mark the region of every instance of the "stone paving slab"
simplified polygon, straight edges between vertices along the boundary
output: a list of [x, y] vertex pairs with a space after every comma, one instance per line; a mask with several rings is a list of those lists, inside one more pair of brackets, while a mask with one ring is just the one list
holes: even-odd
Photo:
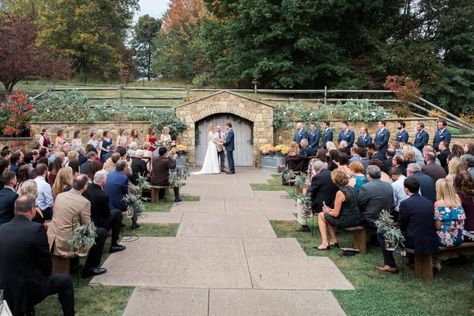
[[213, 238], [232, 237], [240, 238], [247, 237], [276, 237], [275, 233], [268, 220], [263, 214], [237, 214], [233, 215], [229, 214], [214, 214], [210, 217], [209, 214], [187, 213], [184, 213], [177, 235], [179, 237], [209, 237]]
[[343, 275], [334, 263], [327, 257], [279, 256], [247, 256], [250, 272], [252, 277], [253, 287], [256, 289], [303, 289], [314, 290], [353, 289], [352, 285]]
[[258, 198], [261, 198], [266, 200], [283, 199], [291, 199], [286, 191], [254, 191], [254, 195]]
[[171, 213], [175, 212], [182, 213], [190, 212], [195, 213], [225, 213], [226, 212], [224, 201], [218, 201], [214, 202], [210, 201], [203, 201], [198, 203], [194, 202], [186, 203], [182, 203], [178, 205], [174, 205], [170, 210]]
[[95, 277], [91, 280], [92, 284], [97, 283], [112, 286], [171, 287], [202, 288], [251, 288], [251, 282], [242, 241], [238, 239], [224, 238], [152, 238], [145, 237], [135, 242], [127, 243], [126, 251], [113, 254], [108, 257], [103, 266], [108, 269], [107, 273]]
[[144, 288], [136, 287], [128, 303], [123, 315], [126, 316], [138, 316], [161, 315], [177, 316], [188, 315], [204, 316], [208, 314], [208, 299], [209, 289], [183, 289], [161, 288]]
[[265, 212], [265, 214], [268, 220], [271, 221], [291, 221], [296, 220], [296, 216], [292, 213], [294, 212]]
[[247, 256], [262, 256], [285, 255], [295, 255], [306, 256], [305, 253], [296, 239], [297, 238], [244, 238], [243, 240], [245, 251]]
[[179, 224], [181, 221], [182, 216], [182, 212], [143, 212], [144, 216], [140, 216], [138, 221], [140, 222], [138, 223], [148, 223], [169, 224]]
[[209, 301], [209, 315], [244, 316], [251, 316], [255, 315], [262, 316], [270, 316], [285, 315], [292, 316], [296, 315], [301, 316], [309, 315], [326, 316], [341, 316], [345, 314], [333, 294], [327, 291], [296, 291], [274, 290], [229, 290], [211, 289]]

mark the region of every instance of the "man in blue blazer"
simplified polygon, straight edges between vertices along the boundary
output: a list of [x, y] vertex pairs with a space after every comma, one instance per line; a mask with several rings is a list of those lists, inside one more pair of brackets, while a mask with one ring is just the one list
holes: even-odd
[[235, 145], [234, 132], [232, 128], [232, 123], [227, 121], [226, 126], [227, 130], [226, 132], [225, 141], [223, 144], [225, 148], [227, 158], [228, 162], [229, 170], [226, 174], [235, 174], [235, 167], [234, 163], [233, 152], [235, 149]]
[[423, 128], [425, 128], [424, 123], [420, 122], [417, 125], [416, 130], [417, 128], [417, 132], [415, 136], [414, 147], [418, 149], [420, 151], [422, 151], [424, 146], [428, 143], [429, 139], [429, 135], [427, 131]]
[[378, 151], [384, 154], [388, 148], [388, 144], [390, 137], [390, 133], [386, 127], [386, 123], [384, 120], [380, 121], [379, 120], [378, 126], [379, 128], [375, 136], [375, 144]]
[[407, 174], [408, 178], [413, 178], [417, 180], [420, 185], [420, 194], [434, 203], [436, 200], [436, 193], [435, 182], [433, 178], [422, 172], [421, 167], [416, 163], [410, 163], [407, 167]]
[[408, 132], [405, 129], [406, 124], [402, 121], [399, 121], [397, 124], [397, 128], [399, 131], [396, 135], [396, 141], [401, 143], [405, 143], [406, 144], [408, 142], [409, 136]]
[[433, 142], [433, 146], [434, 148], [438, 153], [439, 149], [439, 144], [441, 141], [445, 141], [449, 148], [449, 146], [451, 139], [451, 135], [448, 129], [447, 128], [447, 122], [444, 120], [439, 120], [437, 124], [437, 134], [436, 132]]
[[319, 143], [321, 135], [321, 133], [319, 129], [318, 130], [315, 123], [311, 123], [310, 127], [309, 136], [309, 147], [314, 150], [317, 151], [319, 148]]
[[349, 129], [349, 124], [347, 121], [343, 121], [341, 124], [341, 129], [343, 130], [339, 133], [338, 140], [339, 143], [344, 140], [347, 142], [347, 147], [350, 151], [350, 148], [352, 148], [355, 140], [355, 132]]
[[[400, 228], [406, 240], [404, 244], [408, 248], [413, 249], [416, 255], [432, 255], [438, 252], [438, 244], [434, 219], [434, 209], [433, 202], [425, 198], [418, 193], [420, 189], [420, 184], [415, 178], [408, 178], [404, 180], [404, 187], [405, 193], [410, 197], [400, 203], [399, 212], [399, 220]], [[394, 273], [398, 272], [392, 252], [385, 249], [384, 235], [380, 233], [378, 236], [379, 244], [382, 249], [384, 260], [384, 264], [376, 266], [379, 271]]]
[[2, 190], [0, 190], [0, 225], [8, 222], [13, 219], [15, 215], [14, 212], [14, 208], [15, 202], [18, 196], [14, 188], [17, 182], [16, 174], [12, 171], [7, 171], [2, 177], [1, 175], [1, 180], [4, 186]]
[[361, 130], [361, 132], [357, 140], [357, 146], [365, 148], [366, 147], [370, 144], [372, 144], [372, 138], [369, 134], [368, 136], [368, 131], [367, 127], [362, 127]]
[[333, 132], [331, 128], [330, 127], [330, 122], [328, 121], [324, 121], [322, 122], [323, 134], [323, 139], [322, 146], [325, 150], [326, 148], [326, 143], [330, 141], [331, 143], [333, 140]]
[[294, 140], [299, 146], [300, 144], [302, 139], [309, 139], [309, 138], [308, 134], [304, 128], [304, 124], [302, 122], [298, 122], [296, 125], [296, 131], [294, 134]]

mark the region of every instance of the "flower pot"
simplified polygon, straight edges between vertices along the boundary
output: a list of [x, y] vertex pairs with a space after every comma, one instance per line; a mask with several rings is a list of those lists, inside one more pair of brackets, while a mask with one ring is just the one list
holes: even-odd
[[75, 252], [79, 257], [84, 257], [88, 255], [89, 250], [91, 247], [84, 245], [80, 246], [74, 248]]
[[185, 169], [187, 164], [186, 160], [186, 156], [184, 155], [179, 155], [176, 160], [176, 169], [180, 170], [181, 169]]
[[393, 245], [391, 241], [386, 239], [385, 240], [385, 248], [387, 251], [391, 251], [391, 252], [395, 251], [395, 247], [396, 249], [395, 245]]
[[262, 168], [267, 169], [278, 170], [278, 166], [283, 164], [283, 158], [285, 157], [273, 155], [268, 155], [266, 156], [262, 156], [261, 159], [261, 166]]

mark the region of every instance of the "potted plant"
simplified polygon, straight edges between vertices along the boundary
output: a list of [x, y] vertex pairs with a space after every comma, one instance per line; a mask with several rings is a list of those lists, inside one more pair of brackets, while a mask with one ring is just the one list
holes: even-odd
[[141, 200], [141, 194], [135, 194], [129, 193], [123, 197], [123, 200], [127, 207], [127, 216], [132, 218], [136, 218], [140, 216], [143, 212], [145, 208], [143, 203]]
[[280, 162], [280, 157], [276, 156], [275, 157], [276, 151], [276, 150], [274, 146], [270, 144], [267, 144], [260, 146], [259, 149], [261, 156], [261, 164], [262, 168], [270, 169], [274, 169], [277, 170], [278, 166], [278, 165], [282, 164]]
[[95, 239], [97, 235], [95, 226], [93, 222], [85, 225], [77, 225], [72, 236], [68, 242], [74, 250], [77, 255], [81, 257], [87, 256], [89, 250], [95, 243]]
[[185, 169], [187, 165], [186, 159], [186, 155], [190, 152], [188, 147], [185, 145], [178, 145], [173, 149], [172, 153], [173, 153], [177, 154], [176, 165], [176, 169], [179, 170]]
[[300, 219], [304, 222], [306, 222], [311, 216], [312, 209], [311, 208], [311, 198], [309, 194], [300, 193], [302, 194], [296, 194], [296, 206], [297, 214], [302, 214], [303, 217]]
[[391, 251], [395, 251], [400, 245], [404, 246], [405, 239], [399, 227], [395, 225], [393, 218], [389, 211], [385, 210], [382, 210], [378, 220], [376, 221], [377, 231], [379, 233], [383, 233], [385, 240], [385, 246], [386, 250]]

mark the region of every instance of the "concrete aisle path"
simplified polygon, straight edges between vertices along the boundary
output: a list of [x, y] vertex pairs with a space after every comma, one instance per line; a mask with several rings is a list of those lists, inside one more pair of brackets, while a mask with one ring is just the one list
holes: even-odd
[[271, 172], [241, 167], [235, 175], [203, 175], [190, 177], [182, 191], [186, 194], [201, 196], [200, 202], [185, 202], [174, 205], [169, 213], [148, 213], [142, 222], [157, 223], [180, 223], [177, 238], [142, 238], [128, 245], [126, 251], [110, 255], [103, 266], [109, 270], [106, 274], [95, 277], [91, 282], [109, 286], [134, 286], [135, 290], [125, 310], [125, 315], [329, 315], [344, 315], [343, 310], [329, 290], [336, 289], [349, 290], [354, 288], [328, 257], [307, 257], [295, 238], [276, 238], [269, 220], [294, 220], [294, 201], [288, 198], [286, 192], [253, 191], [249, 183], [266, 183], [271, 176]]

